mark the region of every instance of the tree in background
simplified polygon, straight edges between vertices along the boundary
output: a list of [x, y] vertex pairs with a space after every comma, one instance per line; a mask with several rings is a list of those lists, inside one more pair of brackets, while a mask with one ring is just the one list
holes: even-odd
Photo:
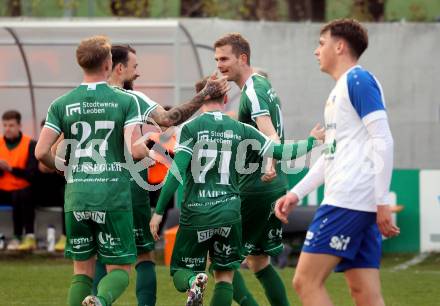
[[180, 0], [180, 17], [191, 17], [195, 18], [212, 17], [216, 17], [222, 10], [222, 6], [219, 1], [213, 0]]
[[19, 0], [9, 0], [7, 1], [6, 16], [16, 17], [17, 16], [21, 16], [21, 1]]
[[242, 20], [262, 20], [275, 21], [279, 20], [278, 11], [278, 0], [242, 0], [242, 3], [239, 12]]
[[125, 17], [149, 17], [149, 0], [110, 0], [110, 7], [111, 11], [114, 16]]
[[354, 18], [364, 21], [387, 21], [406, 20], [419, 22], [436, 21], [440, 18], [440, 0], [287, 0], [136, 0], [4, 0], [0, 0], [0, 16], [15, 17], [19, 16], [42, 17], [107, 17], [112, 16], [145, 18], [150, 17], [158, 18], [195, 17], [215, 17], [236, 20], [300, 21], [309, 21], [324, 22], [330, 19], [348, 17]]
[[326, 0], [286, 0], [288, 7], [288, 17], [289, 21], [313, 21], [320, 22], [325, 21]]
[[384, 21], [385, 5], [386, 0], [354, 0], [353, 3], [351, 16], [356, 19], [360, 21]]

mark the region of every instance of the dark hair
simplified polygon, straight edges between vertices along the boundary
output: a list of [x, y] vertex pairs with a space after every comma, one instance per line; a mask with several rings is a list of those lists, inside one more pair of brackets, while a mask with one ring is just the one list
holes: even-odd
[[11, 120], [15, 119], [19, 125], [21, 122], [21, 115], [18, 111], [14, 110], [10, 110], [3, 113], [2, 118], [2, 120]]
[[238, 57], [242, 54], [245, 54], [247, 57], [247, 64], [250, 65], [250, 54], [251, 56], [250, 46], [247, 40], [239, 33], [229, 33], [218, 39], [214, 44], [214, 49], [219, 47], [223, 47], [224, 46], [229, 45], [232, 47], [232, 51], [236, 57]]
[[128, 61], [129, 55], [130, 52], [136, 54], [136, 51], [131, 46], [127, 45], [114, 45], [111, 47], [112, 59], [113, 63], [112, 65], [112, 69], [114, 69], [116, 65], [120, 63], [126, 66]]
[[87, 72], [94, 72], [98, 71], [104, 62], [110, 56], [111, 46], [109, 39], [105, 36], [94, 36], [82, 40], [76, 50], [76, 56], [78, 64]]
[[368, 34], [366, 28], [362, 26], [359, 22], [353, 19], [338, 19], [330, 22], [323, 26], [320, 33], [322, 35], [328, 31], [330, 31], [330, 35], [334, 37], [339, 37], [343, 39], [348, 43], [351, 50], [353, 54], [358, 59], [368, 47]]
[[[199, 93], [206, 85], [209, 78], [209, 76], [207, 76], [197, 81], [195, 85], [196, 93]], [[211, 99], [212, 102], [216, 102], [219, 103], [224, 101], [224, 95], [221, 96], [214, 99]]]

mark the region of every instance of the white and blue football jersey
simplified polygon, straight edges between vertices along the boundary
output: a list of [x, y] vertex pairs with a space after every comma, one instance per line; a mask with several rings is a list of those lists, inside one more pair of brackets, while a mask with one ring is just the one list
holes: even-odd
[[322, 203], [355, 210], [376, 212], [375, 192], [375, 175], [373, 163], [373, 154], [372, 143], [366, 127], [370, 123], [379, 119], [387, 119], [384, 97], [382, 88], [377, 79], [369, 72], [359, 66], [355, 66], [342, 75], [329, 95], [325, 108], [325, 126], [326, 130], [325, 139], [326, 148], [324, 152], [325, 166], [325, 189], [324, 198]]

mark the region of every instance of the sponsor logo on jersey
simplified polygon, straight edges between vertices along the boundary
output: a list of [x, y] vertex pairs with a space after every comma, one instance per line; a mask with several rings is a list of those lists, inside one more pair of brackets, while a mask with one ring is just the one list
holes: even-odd
[[208, 240], [214, 236], [215, 235], [219, 235], [219, 236], [227, 238], [229, 236], [231, 229], [231, 227], [220, 227], [218, 228], [205, 230], [201, 231], [197, 231], [198, 241], [200, 243]]
[[93, 240], [93, 236], [89, 236], [91, 237], [83, 237], [73, 238], [69, 239], [69, 243], [71, 244], [73, 249], [77, 249], [77, 250], [81, 248], [89, 245]]
[[306, 238], [304, 242], [305, 247], [306, 246], [309, 246], [310, 245], [310, 241], [313, 239], [314, 235], [314, 233], [310, 231], [307, 231]]
[[187, 268], [191, 269], [195, 267], [195, 265], [201, 265], [205, 264], [205, 258], [203, 257], [198, 257], [194, 258], [188, 257], [181, 257], [181, 262], [184, 263]]
[[198, 142], [210, 142], [226, 144], [232, 144], [232, 140], [237, 140], [241, 141], [242, 139], [241, 135], [236, 134], [231, 130], [221, 131], [223, 132], [214, 131], [202, 130], [204, 131], [199, 131], [197, 134], [197, 138]]
[[81, 105], [78, 101], [78, 103], [74, 103], [72, 104], [66, 105], [65, 110], [66, 108], [66, 115], [69, 116], [73, 115], [75, 113], [81, 114]]
[[203, 190], [199, 190], [199, 197], [206, 198], [215, 198], [219, 197], [223, 195], [227, 195], [227, 192], [225, 191], [207, 190], [201, 189]]
[[[273, 202], [271, 205], [271, 209], [268, 217], [267, 220], [269, 220], [271, 216], [275, 214], [275, 206], [276, 202]], [[263, 169], [262, 170], [263, 172]]]
[[89, 220], [90, 219], [95, 222], [99, 224], [105, 224], [105, 222], [106, 212], [92, 211], [74, 211], [73, 214], [75, 218], [78, 222], [85, 220]]
[[197, 133], [197, 137], [198, 141], [205, 141], [209, 140], [209, 136], [210, 132], [206, 130], [202, 130], [204, 131], [200, 131]]
[[338, 236], [333, 236], [331, 239], [329, 244], [331, 248], [335, 249], [339, 251], [345, 251], [351, 239], [349, 236], [345, 237], [342, 235]]
[[107, 233], [99, 232], [98, 236], [98, 240], [101, 245], [105, 247], [110, 249], [113, 248], [113, 247], [121, 244], [121, 239], [112, 237], [112, 235]]
[[135, 228], [133, 229], [135, 237], [136, 238], [142, 238], [144, 233], [143, 229], [141, 228]]
[[250, 243], [245, 243], [244, 246], [245, 249], [249, 251], [255, 248], [255, 245]]
[[282, 238], [282, 229], [271, 229], [268, 233], [268, 238], [271, 239], [278, 238]]
[[215, 253], [229, 255], [232, 253], [232, 248], [230, 245], [219, 243], [221, 242], [215, 241], [213, 245]]
[[267, 94], [269, 97], [270, 102], [274, 102], [277, 97], [277, 95], [274, 89], [272, 88], [270, 88], [267, 92]]

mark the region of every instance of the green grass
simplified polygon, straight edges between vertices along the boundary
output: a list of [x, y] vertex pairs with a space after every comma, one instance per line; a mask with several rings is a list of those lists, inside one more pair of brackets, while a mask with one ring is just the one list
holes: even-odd
[[[55, 257], [35, 256], [17, 257], [13, 258], [5, 257], [0, 257], [0, 306], [23, 305], [29, 306], [38, 305], [65, 305], [66, 297], [72, 271], [72, 267], [69, 261]], [[381, 274], [385, 300], [387, 306], [431, 306], [440, 305], [438, 284], [440, 277], [440, 254], [433, 254], [421, 263], [401, 271], [393, 271], [396, 266], [412, 258], [412, 255], [397, 255], [387, 256], [384, 260]], [[158, 286], [158, 297], [157, 306], [178, 306], [184, 304], [185, 296], [177, 292], [174, 288], [168, 273], [168, 268], [164, 266], [157, 266]], [[335, 305], [341, 306], [346, 305], [353, 305], [350, 298], [343, 276], [339, 274], [333, 274], [326, 284]], [[250, 272], [245, 270], [243, 274], [249, 286], [260, 305], [264, 306], [268, 305], [262, 289]], [[288, 291], [289, 299], [293, 305], [299, 305], [298, 299], [290, 285], [294, 269], [288, 268], [280, 271], [281, 276]], [[134, 290], [134, 273], [132, 273], [130, 287], [115, 305], [136, 305]], [[208, 285], [205, 304], [209, 305], [213, 287], [212, 282]]]

